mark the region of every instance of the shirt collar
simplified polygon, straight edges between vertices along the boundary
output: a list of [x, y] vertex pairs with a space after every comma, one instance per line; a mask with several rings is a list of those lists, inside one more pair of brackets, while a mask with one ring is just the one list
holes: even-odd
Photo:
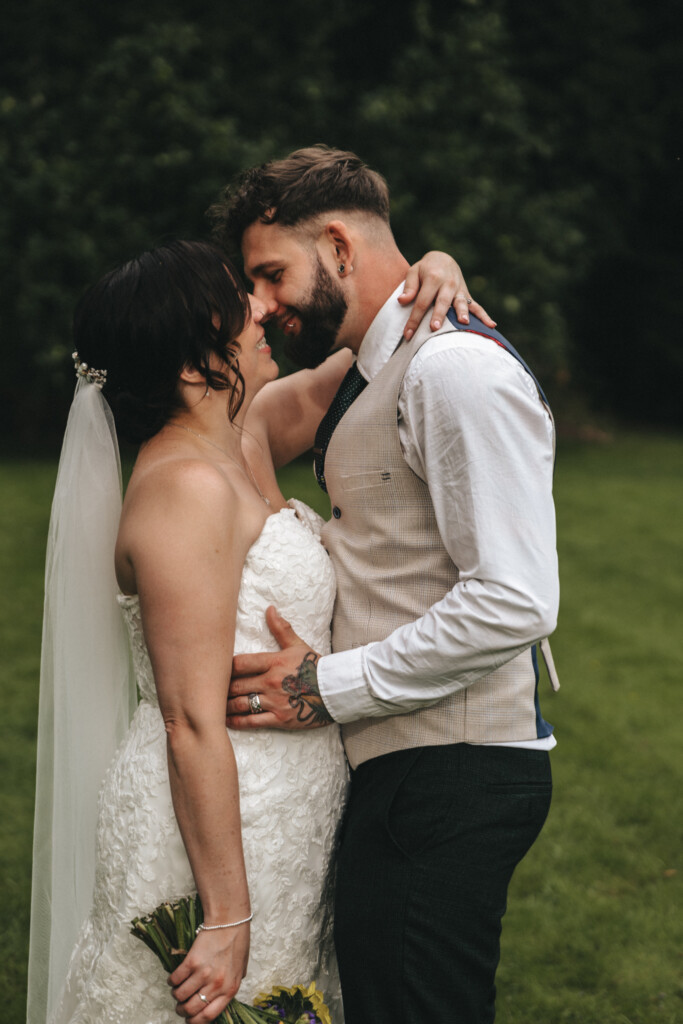
[[404, 282], [402, 282], [387, 300], [376, 315], [362, 340], [357, 357], [357, 366], [362, 376], [368, 381], [372, 380], [380, 371], [394, 352], [402, 338], [404, 328], [413, 306], [401, 306], [397, 300], [404, 290]]

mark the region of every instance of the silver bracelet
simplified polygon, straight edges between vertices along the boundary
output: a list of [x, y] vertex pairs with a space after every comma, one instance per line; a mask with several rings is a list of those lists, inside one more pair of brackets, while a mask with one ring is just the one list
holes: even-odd
[[220, 924], [212, 926], [207, 926], [202, 923], [196, 928], [196, 935], [201, 931], [208, 931], [217, 930], [236, 927], [249, 922], [253, 919], [253, 911], [249, 916], [241, 920], [224, 924]]

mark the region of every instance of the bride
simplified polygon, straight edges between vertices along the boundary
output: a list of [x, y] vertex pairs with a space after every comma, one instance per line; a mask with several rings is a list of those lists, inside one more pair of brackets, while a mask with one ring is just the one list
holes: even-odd
[[[228, 735], [224, 720], [232, 653], [273, 649], [264, 611], [273, 603], [315, 650], [327, 652], [334, 594], [334, 576], [319, 537], [320, 519], [302, 503], [283, 500], [274, 468], [306, 450], [351, 360], [348, 351], [334, 354], [317, 370], [300, 372], [273, 385], [278, 372], [263, 332], [264, 313], [219, 251], [207, 243], [173, 242], [140, 256], [105, 277], [82, 298], [75, 317], [77, 385], [60, 462], [49, 538], [41, 690], [28, 1017], [30, 1024], [168, 1024], [176, 1013], [196, 1024], [213, 1021], [235, 995], [250, 1002], [261, 990], [318, 980], [337, 1022], [343, 1020], [333, 958], [320, 948], [325, 882], [347, 783], [346, 762], [336, 726], [305, 732], [255, 731]], [[198, 890], [206, 917], [184, 962], [168, 979], [153, 954], [129, 933], [131, 919]], [[115, 421], [119, 434], [141, 446], [122, 507]], [[131, 675], [121, 612], [127, 628], [134, 670]]]

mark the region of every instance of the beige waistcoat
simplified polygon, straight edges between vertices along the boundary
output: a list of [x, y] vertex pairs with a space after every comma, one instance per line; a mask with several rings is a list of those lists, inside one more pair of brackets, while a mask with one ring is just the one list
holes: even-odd
[[[333, 622], [332, 649], [338, 652], [384, 639], [395, 629], [420, 617], [458, 582], [459, 574], [442, 543], [427, 485], [407, 466], [402, 453], [397, 424], [397, 407], [402, 380], [413, 356], [426, 339], [420, 332], [410, 344], [402, 343], [381, 371], [368, 385], [339, 422], [326, 453], [325, 476], [334, 514], [323, 530], [323, 540], [333, 560], [338, 586]], [[432, 706], [405, 714], [360, 720], [341, 727], [351, 766], [397, 749], [453, 743], [530, 740], [537, 738], [535, 697], [536, 677], [530, 649], [496, 670]]]

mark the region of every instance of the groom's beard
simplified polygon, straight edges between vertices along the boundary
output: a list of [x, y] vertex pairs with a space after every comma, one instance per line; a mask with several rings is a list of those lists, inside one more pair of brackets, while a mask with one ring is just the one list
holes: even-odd
[[341, 287], [326, 269], [318, 256], [314, 281], [307, 299], [295, 308], [300, 322], [299, 334], [286, 339], [284, 348], [286, 355], [303, 368], [315, 368], [323, 362], [336, 342], [338, 333], [347, 311], [348, 306]]

